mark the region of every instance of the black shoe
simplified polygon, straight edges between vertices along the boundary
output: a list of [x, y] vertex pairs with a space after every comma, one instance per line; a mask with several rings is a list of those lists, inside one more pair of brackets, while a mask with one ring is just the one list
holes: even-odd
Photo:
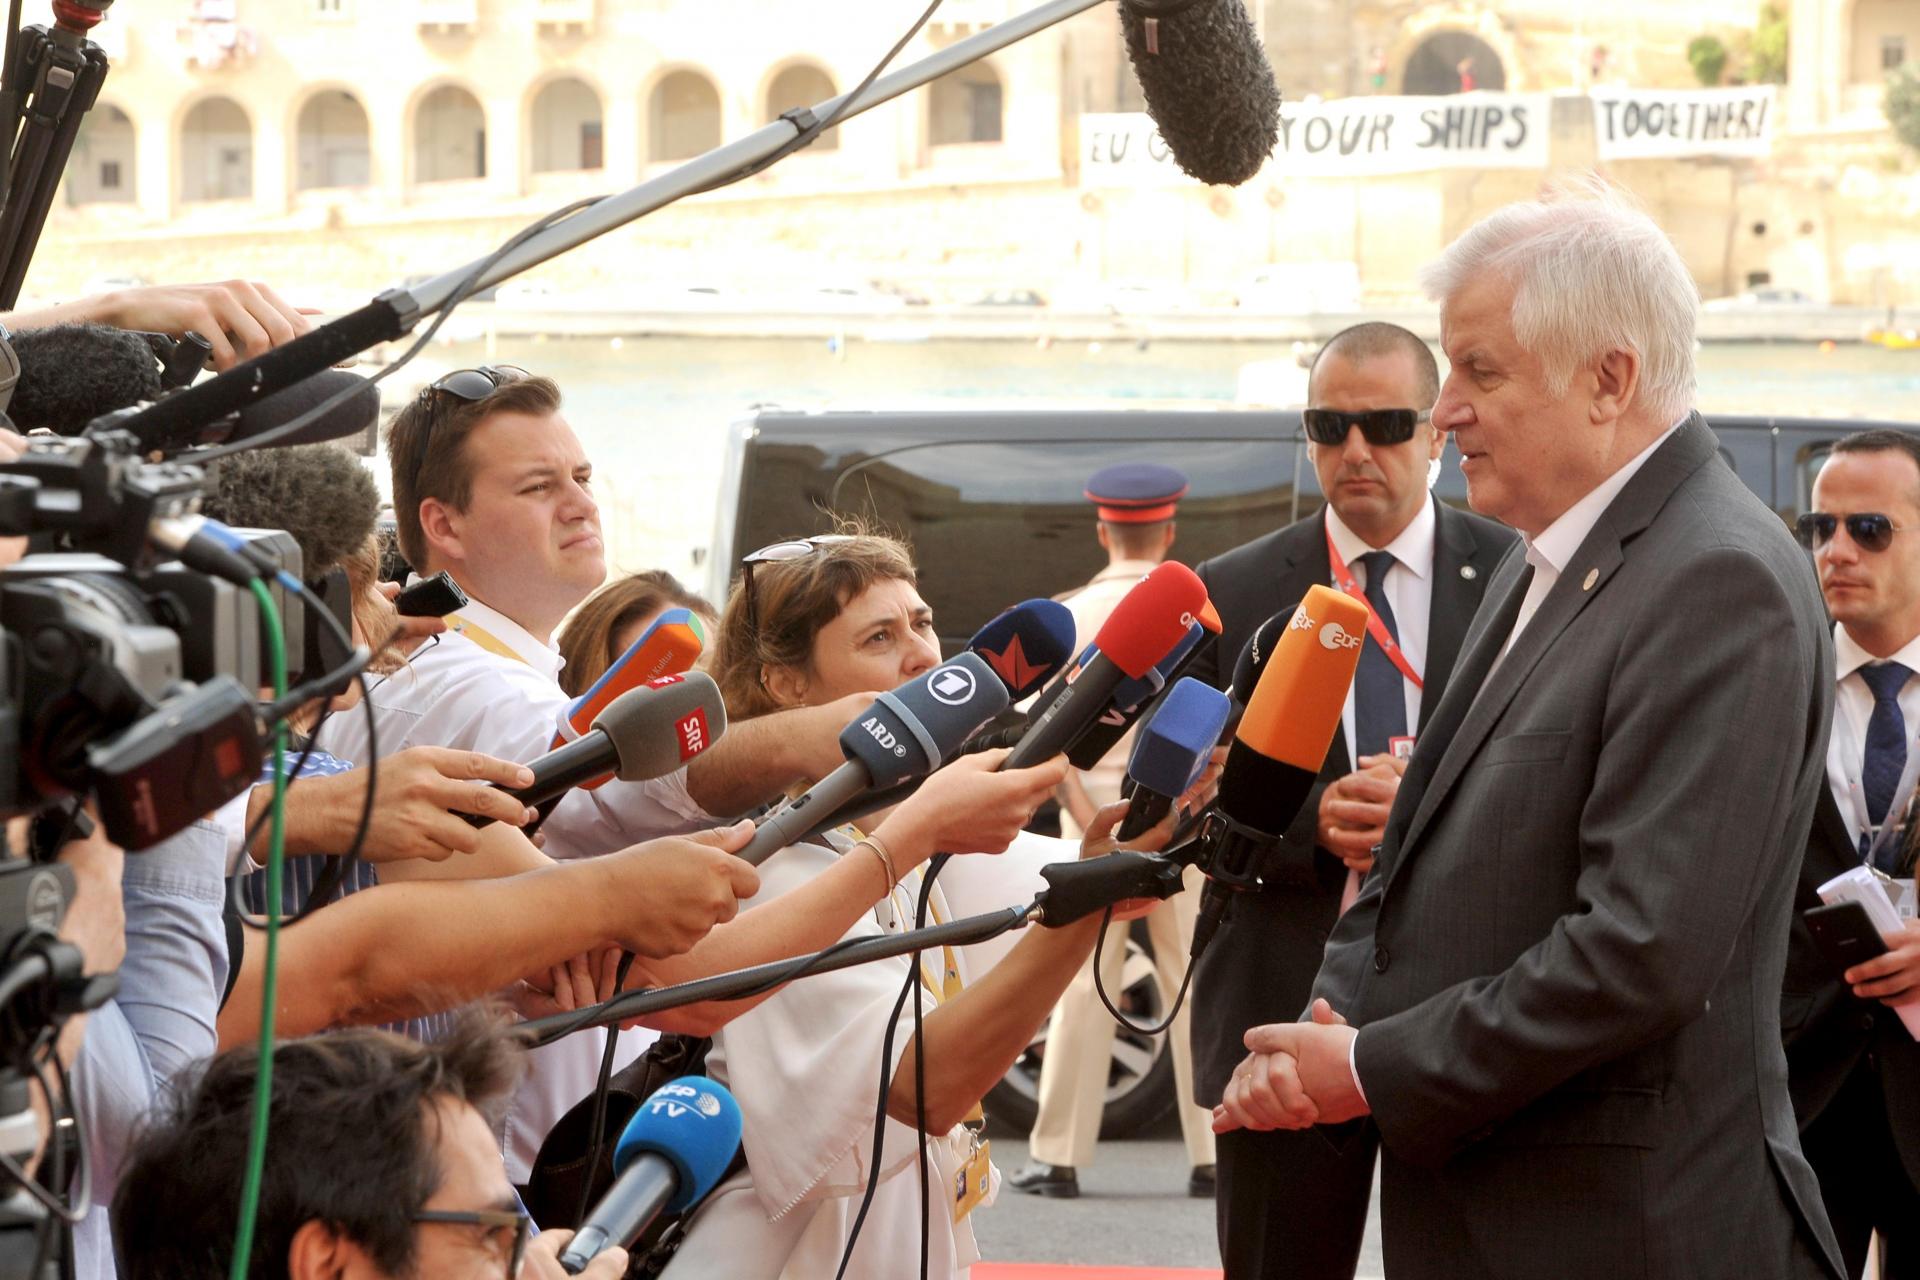
[[1216, 1169], [1214, 1164], [1205, 1164], [1192, 1167], [1187, 1189], [1190, 1198], [1213, 1199], [1216, 1192]]
[[1077, 1198], [1079, 1194], [1076, 1171], [1072, 1166], [1054, 1166], [1034, 1161], [1008, 1177], [1008, 1184], [1017, 1191], [1049, 1198]]

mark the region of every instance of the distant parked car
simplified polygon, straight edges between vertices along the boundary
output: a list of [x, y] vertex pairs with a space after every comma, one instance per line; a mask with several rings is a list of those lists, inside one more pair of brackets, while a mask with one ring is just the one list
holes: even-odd
[[992, 289], [963, 304], [970, 307], [1013, 308], [1030, 308], [1047, 306], [1047, 300], [1035, 290], [1022, 288]]
[[1708, 301], [1703, 304], [1703, 310], [1710, 312], [1733, 312], [1778, 309], [1800, 309], [1825, 305], [1817, 299], [1797, 289], [1774, 287], [1763, 287]]

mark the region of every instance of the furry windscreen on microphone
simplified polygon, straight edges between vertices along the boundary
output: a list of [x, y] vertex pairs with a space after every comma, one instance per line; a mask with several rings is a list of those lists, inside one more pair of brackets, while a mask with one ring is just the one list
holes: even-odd
[[318, 444], [240, 452], [207, 464], [207, 489], [202, 504], [202, 513], [231, 527], [282, 529], [292, 535], [302, 551], [304, 576], [315, 579], [361, 547], [373, 531], [381, 502], [377, 486], [364, 464], [350, 451], [338, 445]]
[[63, 436], [76, 436], [95, 417], [156, 398], [162, 390], [158, 361], [144, 336], [104, 325], [88, 323], [59, 325], [19, 332], [10, 339], [22, 369], [7, 412], [21, 432], [45, 428]]
[[1120, 0], [1121, 21], [1128, 52], [1152, 117], [1175, 160], [1188, 175], [1208, 184], [1237, 185], [1256, 175], [1277, 144], [1281, 97], [1272, 69], [1242, 0]]

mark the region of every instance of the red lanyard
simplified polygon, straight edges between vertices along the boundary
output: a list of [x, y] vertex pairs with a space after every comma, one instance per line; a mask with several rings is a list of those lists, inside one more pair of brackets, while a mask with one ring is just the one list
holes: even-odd
[[1367, 606], [1367, 628], [1369, 634], [1399, 671], [1418, 689], [1424, 690], [1422, 678], [1414, 670], [1398, 644], [1366, 598], [1337, 549], [1329, 523], [1326, 527], [1327, 546], [1330, 564], [1336, 584], [1345, 592]]

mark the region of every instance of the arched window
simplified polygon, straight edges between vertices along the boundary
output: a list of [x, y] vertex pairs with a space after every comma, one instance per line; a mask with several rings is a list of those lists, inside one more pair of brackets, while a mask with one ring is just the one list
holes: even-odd
[[563, 78], [547, 84], [535, 97], [532, 108], [532, 171], [537, 172], [595, 170], [603, 167], [602, 105], [596, 92], [578, 78]]
[[932, 145], [1000, 142], [1003, 137], [1003, 89], [998, 75], [986, 64], [974, 63], [936, 79], [931, 85], [929, 138]]
[[656, 85], [649, 100], [648, 159], [654, 162], [690, 159], [718, 146], [721, 139], [719, 94], [712, 82], [700, 72], [682, 70], [668, 75]]
[[[818, 67], [806, 64], [787, 67], [775, 77], [768, 90], [765, 117], [766, 123], [771, 123], [787, 111], [801, 107], [810, 107], [834, 96], [837, 91], [831, 77]], [[816, 139], [811, 145], [814, 150], [832, 150], [838, 147], [839, 131], [837, 127]]]
[[297, 122], [298, 148], [296, 190], [357, 187], [368, 185], [371, 181], [370, 130], [366, 111], [355, 96], [343, 90], [326, 90], [315, 95], [304, 104]]
[[135, 130], [132, 120], [124, 111], [110, 104], [100, 104], [84, 118], [75, 140], [66, 178], [67, 202], [72, 205], [96, 203], [132, 203], [136, 198], [135, 173]]
[[1476, 89], [1497, 91], [1506, 88], [1504, 66], [1495, 50], [1478, 36], [1463, 31], [1443, 30], [1427, 36], [1410, 56], [1403, 74], [1402, 93], [1409, 95], [1445, 95]]
[[181, 148], [180, 199], [185, 202], [250, 199], [251, 195], [251, 121], [242, 107], [229, 98], [217, 97], [201, 101], [188, 114], [182, 124]]
[[475, 96], [461, 87], [446, 85], [433, 90], [418, 104], [414, 122], [414, 181], [421, 183], [482, 178], [486, 177], [486, 132], [484, 111]]

